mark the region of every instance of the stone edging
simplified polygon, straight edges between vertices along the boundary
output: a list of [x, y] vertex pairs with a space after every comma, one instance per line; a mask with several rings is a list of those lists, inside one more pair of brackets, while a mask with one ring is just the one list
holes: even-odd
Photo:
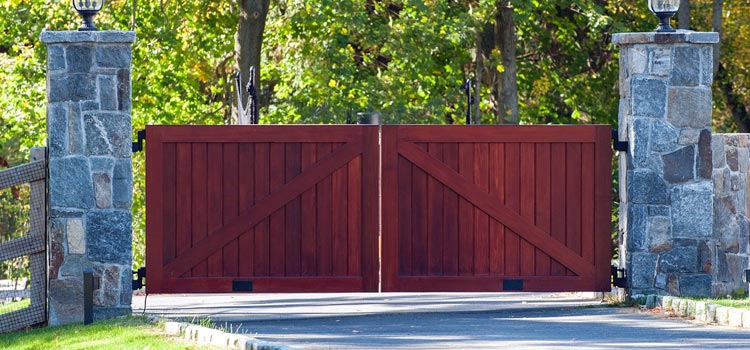
[[698, 322], [706, 324], [715, 324], [750, 329], [750, 310], [746, 310], [730, 307], [726, 307], [711, 303], [669, 296], [649, 295], [634, 295], [630, 298], [637, 304], [650, 309], [660, 307], [664, 313], [672, 312], [681, 317], [693, 319]]
[[[164, 325], [165, 334], [176, 337], [201, 345], [208, 345], [222, 347], [235, 350], [295, 350], [296, 348], [280, 344], [262, 341], [245, 335], [227, 333], [220, 330], [201, 326], [189, 323], [165, 320]], [[161, 319], [150, 315], [149, 319], [154, 322]]]

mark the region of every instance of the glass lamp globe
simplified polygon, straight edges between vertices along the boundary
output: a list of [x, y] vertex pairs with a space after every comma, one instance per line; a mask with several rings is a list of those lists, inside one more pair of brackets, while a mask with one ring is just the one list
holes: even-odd
[[95, 31], [99, 29], [93, 24], [93, 18], [101, 9], [105, 0], [72, 0], [73, 6], [81, 16], [83, 19], [83, 24], [77, 29], [80, 31]]
[[656, 30], [656, 32], [675, 32], [675, 30], [670, 24], [670, 20], [678, 10], [680, 4], [680, 0], [649, 0], [648, 2], [650, 10], [658, 17], [660, 21], [659, 25]]

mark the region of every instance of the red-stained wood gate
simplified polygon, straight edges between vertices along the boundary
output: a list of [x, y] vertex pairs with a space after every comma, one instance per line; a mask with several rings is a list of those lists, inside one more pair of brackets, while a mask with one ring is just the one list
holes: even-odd
[[373, 126], [148, 126], [147, 131], [147, 288], [150, 293], [235, 292], [322, 292], [377, 291], [380, 282], [383, 291], [608, 291], [610, 287], [610, 128], [606, 126], [394, 126]]

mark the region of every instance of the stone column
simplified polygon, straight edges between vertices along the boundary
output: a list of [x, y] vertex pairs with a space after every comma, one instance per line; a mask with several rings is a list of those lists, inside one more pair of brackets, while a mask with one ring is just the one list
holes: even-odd
[[625, 266], [631, 293], [652, 293], [691, 296], [707, 296], [712, 294], [711, 256], [713, 219], [713, 194], [711, 145], [713, 44], [718, 43], [718, 33], [679, 31], [675, 33], [632, 33], [616, 34], [612, 40], [620, 49], [620, 87], [619, 138], [629, 142], [629, 152], [620, 154], [620, 266]]
[[94, 292], [94, 312], [95, 320], [131, 313], [132, 214], [131, 107], [131, 46], [135, 39], [135, 32], [107, 31], [89, 32], [67, 31], [44, 31], [41, 36], [42, 42], [47, 45], [47, 121], [49, 160], [49, 287], [49, 324], [54, 325], [83, 321], [83, 270], [92, 269], [101, 286]]

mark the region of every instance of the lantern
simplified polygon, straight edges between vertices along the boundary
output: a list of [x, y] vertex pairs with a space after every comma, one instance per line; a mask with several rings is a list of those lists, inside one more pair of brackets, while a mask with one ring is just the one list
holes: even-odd
[[83, 20], [83, 24], [77, 29], [80, 31], [97, 31], [98, 29], [93, 23], [93, 18], [101, 9], [103, 5], [104, 0], [72, 0], [73, 6], [81, 16]]
[[678, 10], [680, 4], [680, 0], [648, 0], [650, 10], [658, 17], [660, 21], [659, 25], [656, 30], [656, 32], [675, 32], [675, 29], [671, 27], [670, 20]]

